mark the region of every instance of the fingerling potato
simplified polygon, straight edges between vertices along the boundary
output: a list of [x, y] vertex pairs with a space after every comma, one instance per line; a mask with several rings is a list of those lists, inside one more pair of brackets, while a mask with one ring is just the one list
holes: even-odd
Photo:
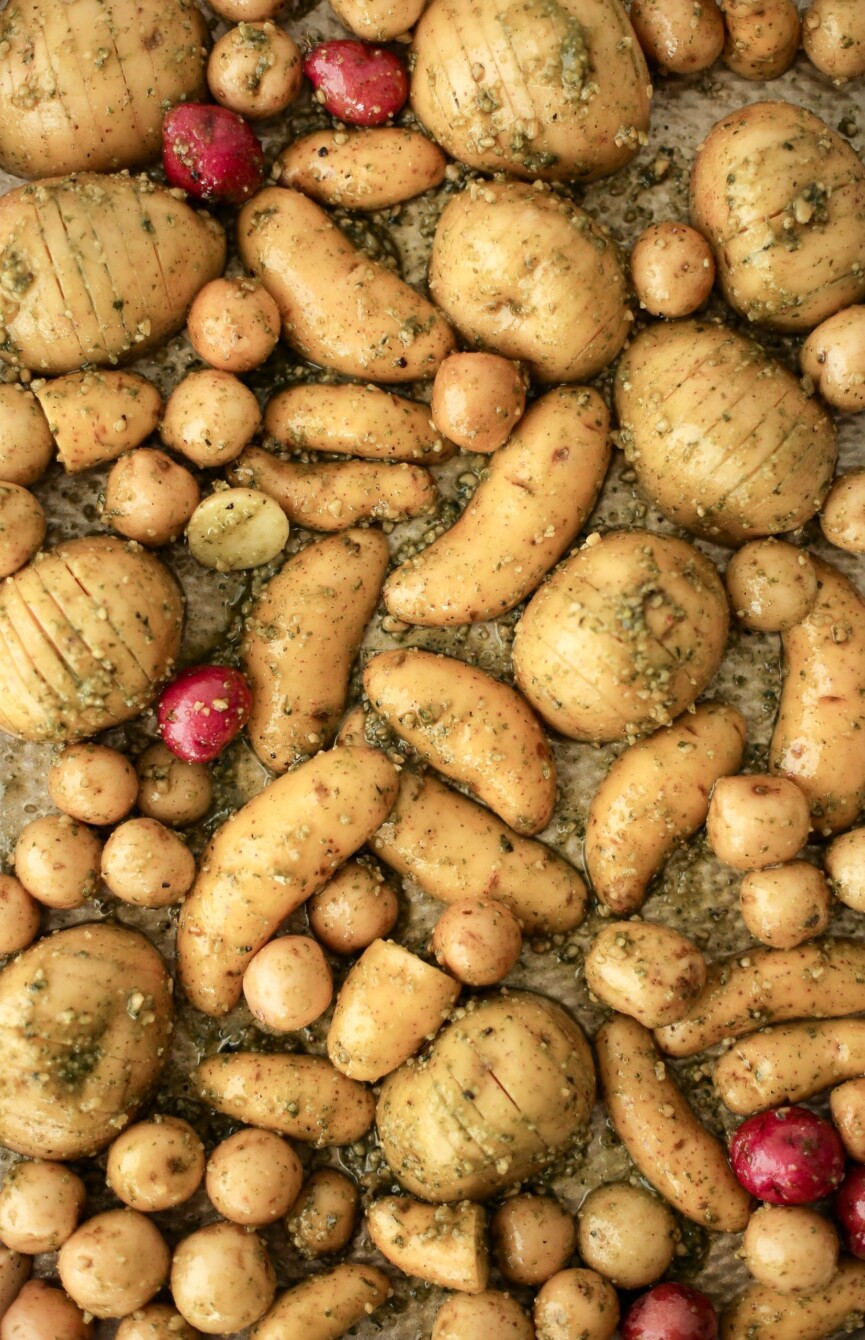
[[806, 1100], [825, 1089], [862, 1075], [865, 1071], [865, 1019], [838, 1019], [774, 1025], [736, 1043], [716, 1062], [713, 1079], [718, 1096], [731, 1111], [744, 1115]]
[[299, 451], [316, 451], [376, 460], [434, 464], [450, 458], [454, 453], [454, 446], [444, 439], [431, 422], [429, 406], [372, 385], [301, 384], [280, 390], [268, 401], [264, 416], [265, 433], [283, 446]]
[[846, 1257], [840, 1262], [837, 1272], [825, 1287], [808, 1294], [797, 1295], [792, 1306], [790, 1295], [758, 1283], [751, 1284], [735, 1297], [722, 1314], [720, 1335], [722, 1340], [823, 1340], [844, 1327], [845, 1323], [865, 1310], [865, 1262]]
[[376, 1310], [391, 1293], [390, 1281], [384, 1272], [374, 1267], [352, 1263], [343, 1263], [322, 1274], [310, 1276], [279, 1295], [271, 1308], [250, 1332], [251, 1340], [336, 1340]]
[[274, 165], [274, 176], [279, 185], [297, 189], [322, 204], [356, 210], [380, 210], [404, 202], [440, 184], [443, 179], [447, 160], [439, 147], [421, 133], [407, 128], [383, 126], [378, 128], [315, 132], [297, 138], [280, 153]]
[[673, 1021], [687, 1012], [691, 1001], [699, 994], [706, 978], [706, 962], [696, 945], [672, 929], [634, 919], [603, 926], [595, 938], [584, 962], [585, 980], [592, 993], [613, 1009], [634, 1018], [645, 1027], [651, 1029]]

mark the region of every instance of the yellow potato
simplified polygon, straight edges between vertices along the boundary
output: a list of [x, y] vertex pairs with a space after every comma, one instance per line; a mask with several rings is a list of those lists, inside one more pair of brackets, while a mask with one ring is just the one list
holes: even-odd
[[654, 315], [670, 318], [684, 317], [696, 311], [708, 298], [714, 284], [715, 266], [711, 250], [705, 238], [687, 225], [667, 221], [651, 225], [640, 234], [631, 252], [631, 272], [635, 291], [641, 307]]
[[633, 0], [630, 11], [630, 19], [644, 54], [666, 71], [677, 74], [695, 74], [709, 69], [721, 53], [724, 45], [724, 27], [723, 16], [715, 0]]
[[507, 1280], [525, 1286], [537, 1286], [559, 1272], [573, 1253], [576, 1246], [576, 1229], [573, 1217], [552, 1197], [523, 1192], [505, 1200], [492, 1216], [490, 1228], [498, 1269]]
[[435, 1206], [400, 1196], [385, 1196], [373, 1201], [366, 1211], [366, 1224], [371, 1239], [380, 1252], [405, 1274], [439, 1286], [471, 1294], [485, 1291], [488, 1281], [488, 1261], [486, 1241], [486, 1215], [481, 1206], [465, 1201], [455, 1206]]
[[386, 882], [380, 868], [367, 859], [348, 861], [308, 903], [307, 912], [311, 929], [318, 940], [333, 954], [352, 955], [360, 952], [377, 939], [386, 937], [393, 928], [399, 914], [399, 902], [392, 886]]
[[218, 572], [235, 571], [254, 568], [275, 560], [284, 549], [290, 533], [289, 522], [275, 502], [258, 489], [241, 487], [215, 491], [196, 506], [187, 524], [186, 536], [190, 552], [199, 563]]
[[170, 1209], [190, 1199], [201, 1184], [205, 1170], [204, 1145], [192, 1126], [180, 1118], [159, 1114], [153, 1118], [128, 1126], [113, 1142], [108, 1151], [105, 1180], [117, 1197], [133, 1209], [148, 1213]]
[[800, 860], [750, 871], [740, 885], [740, 911], [744, 924], [755, 939], [774, 948], [783, 949], [792, 948], [823, 933], [829, 924], [833, 900], [831, 890], [823, 872], [807, 861]]
[[200, 1333], [188, 1324], [178, 1311], [171, 1304], [156, 1302], [148, 1305], [123, 1319], [118, 1326], [116, 1333], [117, 1340], [200, 1340]]
[[471, 1336], [494, 1335], [500, 1340], [534, 1340], [534, 1331], [530, 1320], [517, 1301], [508, 1294], [489, 1289], [475, 1294], [456, 1293], [447, 1298], [436, 1314], [430, 1340], [469, 1340]]
[[602, 484], [610, 458], [608, 411], [597, 392], [583, 388], [560, 388], [543, 395], [522, 418], [507, 445], [493, 455], [487, 473], [456, 523], [424, 550], [395, 569], [384, 586], [385, 603], [392, 614], [408, 623], [436, 626], [481, 622], [510, 610], [532, 591], [575, 539], [590, 512]]
[[140, 445], [157, 427], [162, 409], [162, 399], [155, 385], [139, 374], [117, 371], [104, 371], [71, 374], [44, 382], [35, 391], [56, 443], [60, 459], [68, 473], [76, 473], [116, 458]]
[[778, 539], [772, 538], [747, 543], [733, 555], [725, 574], [725, 582], [734, 614], [747, 628], [760, 631], [781, 632], [799, 622], [811, 611], [817, 594], [817, 574], [808, 552]]
[[5, 1340], [29, 1340], [33, 1337], [62, 1335], [65, 1340], [92, 1340], [94, 1332], [92, 1319], [77, 1306], [62, 1288], [49, 1286], [40, 1279], [30, 1281], [21, 1288], [16, 1299], [4, 1313], [0, 1327], [0, 1339]]
[[313, 1173], [306, 1181], [293, 1205], [289, 1208], [286, 1218], [286, 1228], [293, 1246], [306, 1258], [314, 1258], [340, 1251], [347, 1245], [353, 1235], [360, 1197], [357, 1186], [347, 1175], [333, 1168], [322, 1168]]
[[633, 919], [601, 927], [586, 957], [584, 964], [585, 979], [590, 991], [608, 1006], [635, 1019], [647, 1028], [659, 1027], [683, 1016], [704, 985], [706, 976], [706, 962], [696, 945], [673, 929]]
[[0, 1237], [7, 1247], [31, 1255], [56, 1251], [75, 1231], [86, 1200], [86, 1189], [82, 1180], [63, 1164], [39, 1160], [23, 1160], [8, 1168], [0, 1188]]
[[433, 376], [440, 362], [453, 348], [454, 338], [451, 329], [435, 308], [390, 271], [362, 254], [319, 207], [298, 192], [280, 187], [267, 187], [243, 207], [238, 219], [238, 244], [242, 262], [260, 278], [280, 309], [284, 341], [312, 361], [366, 381], [407, 382]]
[[118, 751], [104, 746], [89, 743], [69, 746], [53, 760], [47, 776], [48, 794], [57, 808], [80, 822], [99, 825], [116, 823], [125, 818], [136, 802], [138, 787], [135, 771], [126, 757]]
[[476, 987], [493, 985], [506, 977], [519, 959], [522, 947], [521, 923], [510, 910], [496, 899], [462, 899], [448, 908], [436, 922], [431, 941], [431, 945], [437, 962], [459, 981]]
[[187, 332], [190, 343], [202, 359], [217, 370], [236, 374], [250, 371], [265, 362], [277, 344], [279, 336], [279, 311], [274, 301], [258, 280], [247, 277], [213, 279], [201, 289], [190, 307], [187, 318]]
[[784, 1294], [791, 1295], [810, 1294], [827, 1286], [837, 1271], [839, 1248], [838, 1233], [834, 1226], [815, 1211], [800, 1205], [770, 1205], [762, 1205], [751, 1217], [743, 1239], [743, 1255], [749, 1270], [757, 1281]]
[[47, 525], [45, 513], [37, 498], [25, 488], [13, 483], [0, 483], [0, 579], [10, 576], [26, 564], [37, 552], [44, 539]]
[[826, 1286], [809, 1294], [797, 1295], [792, 1307], [790, 1295], [758, 1283], [752, 1284], [734, 1298], [721, 1315], [720, 1340], [821, 1340], [834, 1334], [850, 1320], [865, 1311], [865, 1262], [846, 1257], [841, 1262], [837, 1272]]
[[102, 1319], [122, 1317], [149, 1302], [167, 1280], [171, 1255], [167, 1244], [151, 1219], [136, 1210], [124, 1208], [102, 1212], [87, 1220], [62, 1244], [57, 1259], [57, 1271], [68, 1294], [85, 1312]]
[[286, 917], [325, 883], [334, 870], [376, 831], [393, 805], [397, 785], [396, 772], [384, 756], [370, 749], [342, 747], [316, 756], [293, 772], [274, 781], [219, 827], [202, 858], [199, 875], [182, 909], [177, 940], [179, 976], [191, 1003], [206, 1014], [226, 1014], [240, 999], [243, 972], [256, 951], [263, 946]]
[[[845, 412], [857, 412], [865, 408], [865, 306], [855, 305], [836, 313], [823, 322], [810, 334], [800, 350], [799, 359], [802, 372], [810, 378], [823, 398], [831, 405]], [[865, 46], [865, 30], [863, 30], [863, 46]]]
[[642, 1288], [660, 1279], [672, 1264], [680, 1238], [680, 1232], [674, 1216], [664, 1202], [641, 1185], [629, 1182], [614, 1182], [600, 1185], [592, 1190], [583, 1202], [578, 1213], [580, 1255], [586, 1264], [620, 1288]]
[[537, 1340], [568, 1340], [577, 1335], [586, 1340], [610, 1340], [616, 1331], [620, 1315], [619, 1298], [611, 1284], [595, 1271], [579, 1268], [573, 1268], [561, 1272], [546, 1281], [535, 1298], [533, 1314]]
[[27, 487], [37, 481], [45, 471], [53, 456], [55, 444], [42, 409], [33, 392], [18, 383], [0, 384], [0, 481]]
[[389, 1278], [378, 1268], [352, 1263], [342, 1263], [326, 1273], [310, 1276], [278, 1296], [271, 1309], [250, 1333], [251, 1340], [338, 1340], [345, 1332], [370, 1315], [385, 1301], [391, 1291]]
[[832, 1120], [849, 1156], [858, 1162], [865, 1162], [865, 1078], [854, 1078], [834, 1088], [829, 1096], [829, 1103]]
[[865, 73], [865, 15], [858, 0], [812, 0], [803, 18], [802, 31], [802, 44], [808, 57], [817, 68], [839, 84]]
[[775, 1025], [738, 1042], [716, 1062], [713, 1077], [716, 1092], [730, 1111], [744, 1115], [806, 1100], [825, 1089], [861, 1076], [865, 1071], [865, 1019], [841, 1019]]
[[142, 447], [125, 455], [115, 462], [106, 482], [102, 516], [117, 533], [148, 547], [156, 547], [176, 541], [183, 532], [200, 501], [200, 489], [193, 475], [186, 469], [163, 452]]
[[313, 132], [293, 140], [278, 156], [274, 165], [274, 176], [279, 185], [297, 189], [322, 204], [357, 210], [376, 210], [388, 208], [417, 196], [442, 183], [447, 160], [441, 150], [421, 132], [401, 127], [383, 126], [376, 128]]
[[439, 368], [434, 381], [431, 408], [433, 421], [443, 434], [466, 451], [490, 453], [504, 445], [514, 427], [524, 413], [526, 401], [526, 376], [517, 364], [496, 354], [464, 352], [450, 355]]
[[315, 451], [378, 460], [434, 464], [449, 459], [454, 453], [454, 446], [444, 439], [431, 423], [429, 406], [371, 385], [335, 385], [307, 383], [282, 389], [269, 400], [265, 410], [264, 425], [267, 435], [295, 451]]
[[210, 54], [207, 67], [207, 81], [210, 92], [217, 102], [249, 120], [268, 118], [282, 112], [298, 97], [303, 81], [303, 58], [299, 47], [284, 29], [268, 19], [263, 22], [243, 22], [220, 37]]
[[854, 554], [865, 553], [865, 470], [860, 469], [838, 475], [823, 504], [819, 518], [822, 531], [826, 539], [839, 548]]
[[807, 843], [810, 826], [808, 803], [803, 793], [792, 781], [760, 773], [746, 773], [717, 778], [712, 790], [706, 823], [709, 844], [719, 860], [739, 871], [759, 871], [793, 859]]
[[721, 0], [727, 33], [724, 50], [724, 61], [733, 72], [747, 79], [762, 81], [778, 78], [793, 64], [798, 50], [801, 26], [795, 0]]
[[170, 1289], [176, 1306], [185, 1320], [206, 1334], [221, 1336], [243, 1330], [260, 1319], [270, 1306], [275, 1295], [276, 1277], [264, 1239], [249, 1228], [221, 1221], [199, 1229], [181, 1240], [175, 1249], [171, 1265]]

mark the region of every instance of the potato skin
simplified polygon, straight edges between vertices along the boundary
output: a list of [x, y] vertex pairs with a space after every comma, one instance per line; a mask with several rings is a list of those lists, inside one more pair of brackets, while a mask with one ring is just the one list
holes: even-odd
[[162, 399], [155, 385], [141, 375], [119, 371], [75, 373], [43, 383], [36, 392], [56, 443], [60, 459], [68, 473], [76, 473], [104, 462], [114, 460], [125, 452], [137, 447], [156, 429], [162, 409]]
[[383, 1255], [407, 1275], [463, 1293], [474, 1294], [485, 1291], [488, 1281], [488, 1259], [486, 1239], [486, 1215], [481, 1206], [465, 1201], [455, 1206], [437, 1207], [402, 1196], [384, 1196], [373, 1201], [366, 1213], [367, 1228], [374, 1244]]
[[169, 978], [159, 954], [142, 935], [109, 923], [82, 924], [41, 939], [0, 972], [0, 1030], [4, 1059], [0, 1082], [0, 1139], [8, 1147], [31, 1157], [63, 1160], [90, 1155], [105, 1147], [117, 1134], [118, 1126], [141, 1106], [162, 1069], [170, 1033], [172, 1010]]
[[504, 0], [431, 0], [415, 29], [411, 106], [423, 125], [451, 155], [472, 167], [536, 180], [589, 181], [611, 174], [631, 160], [648, 128], [651, 90], [646, 64], [620, 0], [569, 0], [551, 5], [507, 5]]
[[832, 420], [818, 401], [806, 395], [796, 378], [751, 341], [721, 326], [690, 321], [652, 325], [635, 338], [617, 368], [615, 398], [626, 456], [646, 494], [669, 519], [701, 537], [728, 545], [797, 528], [813, 516], [830, 485], [837, 457], [836, 433]]
[[677, 74], [694, 74], [710, 68], [721, 54], [724, 44], [724, 23], [722, 14], [714, 0], [633, 0], [630, 12], [630, 19], [645, 55], [666, 71]]
[[555, 761], [551, 747], [531, 709], [515, 690], [478, 668], [453, 658], [412, 649], [379, 653], [367, 662], [362, 682], [374, 710], [438, 772], [461, 783], [519, 833], [529, 836], [543, 830], [552, 815], [556, 792]]
[[455, 451], [453, 444], [443, 439], [430, 422], [430, 407], [376, 386], [309, 384], [286, 387], [268, 401], [264, 416], [265, 432], [282, 445], [297, 451], [317, 451], [372, 460], [399, 461], [422, 464], [435, 464], [451, 458]]
[[624, 272], [615, 243], [587, 212], [543, 187], [511, 182], [472, 184], [447, 204], [437, 224], [430, 261], [429, 280], [432, 295], [469, 345], [525, 362], [535, 378], [544, 383], [584, 381], [594, 375], [615, 358], [630, 333]]
[[317, 755], [293, 772], [275, 780], [218, 829], [201, 860], [198, 878], [183, 906], [178, 929], [177, 948], [180, 979], [193, 1006], [214, 1017], [227, 1013], [240, 999], [243, 973], [254, 953], [266, 943], [286, 916], [326, 883], [332, 872], [375, 832], [393, 805], [397, 787], [396, 771], [383, 755], [371, 749], [343, 747]]
[[841, 84], [865, 72], [865, 26], [862, 9], [857, 0], [812, 0], [802, 20], [802, 44], [811, 62], [822, 72], [831, 77], [834, 83]]
[[[281, 311], [284, 341], [310, 360], [359, 379], [392, 384], [432, 377], [441, 361], [454, 347], [453, 332], [438, 311], [394, 274], [362, 254], [319, 207], [298, 192], [281, 187], [267, 187], [244, 206], [238, 218], [238, 248], [245, 266], [259, 276]], [[352, 291], [352, 302], [345, 302], [345, 291]]]
[[791, 1307], [791, 1296], [757, 1283], [752, 1284], [734, 1298], [721, 1315], [720, 1340], [820, 1340], [833, 1334], [847, 1322], [865, 1309], [865, 1262], [848, 1257], [841, 1260], [838, 1270], [828, 1285], [808, 1295], [797, 1295]]
[[248, 617], [241, 659], [254, 698], [248, 726], [250, 741], [259, 759], [280, 773], [303, 756], [313, 754], [331, 742], [347, 701], [349, 674], [366, 627], [376, 606], [389, 559], [387, 541], [380, 532], [355, 530], [311, 545], [293, 557], [265, 587]]
[[865, 1020], [857, 1017], [775, 1025], [743, 1039], [720, 1057], [715, 1065], [713, 1081], [717, 1094], [730, 1110], [740, 1115], [747, 1115], [784, 1105], [805, 1101], [824, 1090], [861, 1076], [865, 1070]]
[[279, 185], [298, 189], [320, 203], [348, 209], [377, 210], [411, 199], [440, 184], [443, 179], [447, 160], [441, 150], [422, 133], [405, 128], [383, 126], [372, 129], [319, 131], [299, 137], [285, 148], [275, 161], [274, 170]]
[[336, 1340], [383, 1303], [390, 1292], [390, 1281], [384, 1272], [374, 1267], [352, 1263], [343, 1263], [324, 1273], [311, 1276], [279, 1295], [270, 1310], [250, 1332], [251, 1340]]
[[671, 1022], [688, 1011], [690, 1003], [700, 992], [705, 982], [706, 962], [696, 945], [669, 927], [632, 919], [602, 926], [585, 958], [584, 967], [586, 983], [592, 993], [612, 1008], [635, 1019], [649, 1029]]
[[865, 236], [865, 168], [848, 142], [812, 113], [788, 102], [755, 102], [718, 121], [695, 157], [691, 178], [691, 222], [713, 245], [720, 285], [728, 304], [751, 321], [788, 331], [808, 330], [838, 310], [861, 300], [865, 293], [865, 273], [860, 264]]
[[0, 348], [0, 360], [47, 376], [74, 371], [88, 363], [99, 367], [140, 356], [157, 347], [183, 326], [188, 305], [203, 284], [220, 274], [225, 262], [225, 235], [220, 225], [206, 213], [195, 211], [146, 177], [82, 173], [68, 177], [55, 177], [17, 188], [0, 198], [0, 265], [14, 280], [0, 298], [0, 318], [7, 334]]

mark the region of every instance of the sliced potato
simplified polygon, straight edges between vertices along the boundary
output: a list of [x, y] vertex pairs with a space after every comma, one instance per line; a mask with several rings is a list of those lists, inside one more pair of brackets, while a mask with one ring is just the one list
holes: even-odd
[[151, 382], [138, 374], [116, 371], [71, 374], [48, 381], [37, 387], [36, 394], [45, 414], [62, 462], [68, 473], [75, 473], [117, 458], [124, 453], [137, 447], [156, 429], [162, 409], [162, 400], [158, 390]]
[[486, 1214], [480, 1206], [466, 1201], [456, 1206], [436, 1206], [399, 1196], [384, 1196], [374, 1201], [367, 1210], [366, 1219], [369, 1234], [379, 1251], [405, 1274], [453, 1290], [472, 1294], [482, 1292], [487, 1286], [489, 1269], [486, 1239]]

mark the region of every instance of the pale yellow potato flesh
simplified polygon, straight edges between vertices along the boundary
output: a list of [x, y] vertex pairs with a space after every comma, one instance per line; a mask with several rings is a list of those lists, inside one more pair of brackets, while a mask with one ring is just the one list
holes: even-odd
[[327, 1272], [310, 1276], [278, 1296], [272, 1307], [250, 1332], [251, 1340], [338, 1340], [348, 1330], [374, 1312], [385, 1300], [391, 1291], [389, 1278], [384, 1272], [374, 1267], [352, 1263], [341, 1263]]
[[373, 1201], [366, 1211], [367, 1229], [377, 1249], [405, 1274], [450, 1289], [471, 1294], [482, 1292], [487, 1287], [489, 1271], [486, 1238], [486, 1214], [482, 1207], [467, 1201], [454, 1206], [441, 1207], [398, 1196], [386, 1196]]
[[75, 473], [114, 459], [140, 445], [157, 427], [162, 409], [162, 399], [155, 385], [139, 374], [117, 371], [75, 373], [45, 382], [35, 392], [44, 412], [61, 460], [68, 473]]
[[718, 1095], [729, 1109], [742, 1116], [783, 1105], [799, 1103], [830, 1087], [865, 1074], [865, 1019], [842, 1018], [775, 1025], [738, 1042], [716, 1062], [713, 1080]]

